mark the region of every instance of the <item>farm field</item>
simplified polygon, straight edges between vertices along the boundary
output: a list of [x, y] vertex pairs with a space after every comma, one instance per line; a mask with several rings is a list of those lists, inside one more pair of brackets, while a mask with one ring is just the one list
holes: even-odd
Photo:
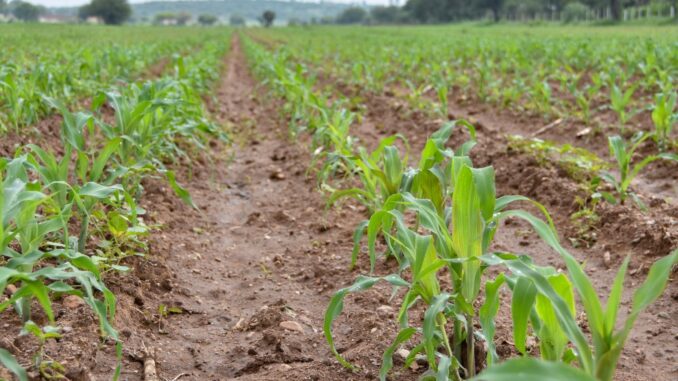
[[0, 379], [143, 380], [417, 380], [511, 380], [520, 377], [549, 380], [672, 380], [678, 377], [678, 133], [678, 29], [674, 27], [498, 26], [462, 24], [450, 26], [392, 27], [191, 28], [0, 25], [0, 365]]

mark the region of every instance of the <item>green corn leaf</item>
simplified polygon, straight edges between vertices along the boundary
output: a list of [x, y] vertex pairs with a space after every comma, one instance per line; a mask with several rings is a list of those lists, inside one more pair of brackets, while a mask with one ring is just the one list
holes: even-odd
[[106, 186], [96, 183], [92, 182], [88, 182], [81, 187], [78, 192], [79, 196], [84, 197], [90, 197], [98, 199], [104, 199], [108, 197], [112, 194], [119, 191], [123, 190], [122, 186], [117, 184], [110, 186]]
[[356, 228], [353, 235], [353, 248], [351, 258], [350, 270], [354, 268], [357, 262], [358, 256], [360, 252], [361, 248], [360, 242], [369, 223], [369, 220], [361, 221]]
[[551, 362], [527, 357], [523, 357], [506, 361], [488, 368], [478, 376], [474, 377], [471, 381], [547, 381], [597, 381], [595, 378], [578, 369], [559, 362]]
[[623, 284], [630, 260], [630, 256], [627, 256], [620, 267], [615, 277], [607, 302], [605, 310], [605, 328], [607, 332], [613, 332], [615, 328], [617, 317], [623, 291]]
[[536, 299], [537, 290], [532, 281], [528, 278], [520, 277], [513, 288], [513, 293], [511, 310], [513, 325], [514, 344], [521, 354], [526, 355], [526, 344], [528, 324], [529, 318]]
[[[482, 255], [482, 249], [484, 222], [482, 218], [479, 193], [474, 180], [475, 173], [468, 167], [462, 168], [456, 181], [455, 190], [453, 195], [452, 220], [453, 229], [452, 246], [459, 257], [466, 258], [476, 258]], [[480, 286], [480, 264], [476, 261], [462, 263], [463, 272], [461, 292], [468, 302], [476, 299]]]
[[0, 363], [17, 377], [19, 381], [28, 381], [28, 377], [27, 372], [23, 369], [12, 355], [6, 350], [0, 347]]
[[398, 334], [393, 342], [386, 350], [383, 355], [382, 361], [382, 365], [380, 369], [379, 379], [382, 381], [385, 381], [389, 371], [390, 371], [393, 366], [393, 355], [400, 345], [408, 341], [414, 334], [417, 330], [413, 327], [409, 327], [401, 330]]
[[[447, 293], [441, 293], [434, 296], [434, 297], [426, 311], [424, 317], [423, 330], [424, 344], [429, 365], [434, 369], [436, 369], [436, 345], [438, 341], [434, 337], [439, 328], [440, 318], [444, 318], [442, 314], [446, 307], [451, 295]], [[444, 332], [440, 332], [440, 334], [447, 334]]]
[[479, 317], [482, 329], [482, 332], [488, 346], [487, 361], [488, 367], [498, 361], [498, 357], [494, 343], [494, 337], [496, 329], [495, 322], [495, 318], [499, 308], [499, 291], [505, 282], [505, 277], [504, 273], [501, 273], [493, 280], [485, 282], [485, 301], [479, 310]]
[[187, 190], [177, 183], [175, 173], [172, 171], [166, 171], [165, 174], [171, 187], [174, 191], [180, 198], [185, 203], [195, 209], [199, 209], [194, 203], [191, 197], [189, 192]]
[[436, 374], [436, 381], [448, 381], [449, 379], [450, 368], [452, 364], [450, 357], [441, 354], [438, 366], [438, 370]]
[[409, 287], [409, 283], [396, 275], [390, 275], [382, 278], [359, 276], [351, 286], [341, 289], [335, 293], [331, 299], [325, 314], [324, 322], [323, 326], [325, 337], [335, 358], [345, 367], [351, 369], [358, 369], [342, 357], [337, 351], [334, 343], [334, 339], [332, 333], [332, 324], [341, 313], [343, 309], [343, 301], [347, 294], [366, 290], [374, 286], [378, 281], [383, 280], [395, 286]]
[[553, 288], [546, 277], [520, 260], [509, 260], [504, 263], [514, 272], [530, 279], [534, 284], [539, 292], [551, 300], [559, 323], [563, 330], [567, 333], [568, 337], [575, 345], [579, 354], [579, 360], [586, 371], [593, 371], [593, 357], [587, 340], [572, 313], [570, 307]]
[[100, 179], [103, 173], [105, 167], [111, 155], [116, 152], [121, 142], [121, 138], [114, 138], [109, 141], [100, 152], [96, 159], [94, 161], [92, 168], [90, 172], [90, 180], [96, 182]]

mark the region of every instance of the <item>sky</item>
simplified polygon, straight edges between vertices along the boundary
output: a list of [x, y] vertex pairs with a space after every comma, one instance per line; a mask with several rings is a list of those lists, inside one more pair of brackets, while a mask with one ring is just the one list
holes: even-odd
[[[89, 3], [89, 0], [27, 0], [28, 2], [39, 5], [43, 5], [49, 7], [58, 7], [75, 6], [79, 6], [84, 4]], [[367, 4], [374, 5], [383, 5], [388, 4], [388, 0], [365, 0]], [[327, 0], [328, 2], [345, 3], [362, 3], [362, 0], [357, 1], [355, 0]], [[139, 3], [143, 2], [152, 1], [153, 0], [130, 0], [131, 3]], [[303, 0], [297, 0], [300, 1], [305, 1]]]

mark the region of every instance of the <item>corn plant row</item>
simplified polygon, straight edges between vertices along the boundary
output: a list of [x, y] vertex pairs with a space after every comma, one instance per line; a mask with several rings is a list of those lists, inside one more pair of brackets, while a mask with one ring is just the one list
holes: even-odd
[[292, 46], [297, 57], [321, 66], [329, 74], [378, 93], [388, 87], [406, 92], [410, 101], [419, 104], [426, 93], [437, 94], [439, 106], [430, 110], [447, 115], [447, 100], [451, 95], [475, 99], [501, 107], [523, 112], [528, 111], [554, 120], [559, 117], [574, 117], [591, 126], [594, 117], [610, 110], [617, 116], [613, 126], [625, 133], [633, 116], [646, 110], [653, 111], [652, 122], [656, 129], [659, 148], [665, 151], [670, 144], [671, 129], [678, 119], [676, 104], [676, 80], [678, 73], [675, 40], [638, 32], [642, 37], [618, 36], [572, 36], [534, 35], [517, 28], [484, 32], [480, 30], [440, 27], [402, 34], [387, 28], [372, 28], [359, 33], [333, 28], [314, 33], [292, 28], [277, 34], [276, 38], [283, 38], [288, 46]]
[[[657, 71], [662, 72], [659, 91], [653, 99], [654, 104], [645, 108], [652, 110], [649, 115], [655, 130], [647, 132], [636, 132], [627, 142], [622, 136], [627, 135], [628, 107], [634, 96], [634, 91], [626, 90], [623, 95], [617, 84], [607, 81], [611, 90], [610, 107], [598, 107], [602, 110], [608, 108], [615, 110], [619, 116], [621, 134], [612, 134], [609, 139], [610, 154], [616, 165], [616, 174], [605, 170], [595, 174], [587, 187], [594, 201], [603, 200], [613, 203], [624, 202], [629, 197], [643, 210], [647, 209], [640, 197], [630, 189], [631, 182], [647, 165], [657, 160], [678, 161], [678, 155], [669, 151], [676, 149], [676, 143], [672, 135], [673, 128], [678, 121], [677, 96], [675, 89], [675, 75], [678, 68], [671, 59], [673, 53], [667, 50], [668, 42], [649, 40], [644, 50], [622, 60], [627, 63], [644, 58], [642, 76], [648, 85], [659, 80], [644, 66], [653, 64]], [[376, 90], [382, 91], [384, 86], [397, 87], [407, 86], [406, 98], [412, 108], [440, 113], [446, 120], [450, 86], [431, 83], [439, 80], [440, 74], [431, 70], [431, 64], [444, 72], [446, 77], [459, 79], [459, 74], [449, 67], [449, 61], [436, 66], [435, 61], [446, 56], [440, 51], [424, 53], [406, 50], [423, 35], [404, 42], [397, 38], [392, 39], [397, 45], [372, 45], [361, 53], [375, 49], [382, 53], [366, 54], [366, 59], [375, 60], [365, 66], [373, 70], [380, 65], [385, 69], [377, 77], [361, 69], [362, 62], [351, 55], [343, 57], [364, 42], [344, 46], [343, 42], [327, 36], [310, 38], [313, 43], [323, 42], [322, 47], [311, 44], [298, 45], [302, 41], [306, 42], [306, 36], [297, 36], [293, 29], [287, 39], [294, 54], [317, 69], [317, 62], [323, 62], [323, 71], [327, 67], [332, 75], [367, 89], [374, 89], [374, 82], [381, 83]], [[501, 62], [508, 67], [495, 73], [486, 73], [480, 67], [484, 59], [483, 54], [490, 55], [496, 59], [503, 59], [502, 53], [511, 53], [508, 57], [515, 59], [513, 49], [506, 51], [506, 47], [484, 41], [488, 38], [484, 37], [475, 42], [483, 44], [483, 48], [476, 52], [477, 48], [469, 49], [480, 56], [469, 56], [465, 50], [452, 53], [462, 55], [459, 68], [470, 68], [472, 74], [494, 76], [502, 80], [515, 74], [515, 65], [523, 69], [527, 65], [538, 63], [546, 58], [532, 55], [534, 49], [541, 54], [556, 54], [551, 50], [543, 51], [541, 45], [534, 47], [535, 40], [528, 38], [519, 43], [531, 46], [523, 54], [533, 61], [518, 64], [505, 60]], [[598, 97], [605, 84], [601, 78], [616, 79], [620, 68], [611, 68], [595, 60], [583, 66], [583, 56], [579, 50], [566, 49], [565, 57], [553, 58], [534, 75], [561, 75], [559, 87], [577, 92], [575, 84], [568, 84], [566, 76], [576, 74], [576, 70], [568, 66], [567, 70], [558, 70], [554, 65], [574, 60], [573, 66], [594, 74], [586, 91], [592, 96]], [[653, 140], [659, 152], [642, 158], [632, 171], [628, 168], [631, 164], [631, 157], [640, 144]], [[353, 67], [352, 71], [335, 70], [338, 66], [326, 63], [328, 59], [322, 52], [331, 46], [333, 58]], [[609, 55], [609, 61], [618, 63], [622, 54], [617, 47], [596, 54]], [[431, 103], [423, 94], [434, 90], [438, 97], [438, 105]], [[381, 34], [375, 35], [363, 32], [368, 41], [387, 38]], [[548, 41], [565, 49], [571, 45], [570, 41]], [[581, 106], [589, 105], [573, 94], [565, 97], [574, 100]], [[403, 71], [415, 75], [401, 80], [397, 78]], [[483, 84], [476, 84], [474, 91], [483, 92]], [[409, 60], [415, 62], [401, 67], [401, 60]], [[398, 56], [388, 61], [384, 55], [393, 54]], [[590, 112], [587, 106], [585, 122], [589, 122]], [[527, 94], [524, 89], [517, 89], [516, 94]], [[504, 90], [508, 89], [503, 83], [495, 82]], [[414, 87], [412, 77], [421, 82]], [[588, 81], [581, 74], [577, 80]], [[547, 86], [550, 79], [540, 81]], [[347, 40], [352, 41], [355, 36], [350, 36]], [[568, 110], [578, 115], [577, 110]], [[521, 70], [520, 75], [528, 75]], [[519, 60], [525, 57], [518, 55]]]
[[[556, 229], [546, 209], [536, 201], [517, 195], [496, 196], [494, 168], [474, 166], [469, 155], [475, 144], [475, 128], [465, 121], [447, 123], [430, 136], [416, 164], [409, 164], [409, 149], [403, 136], [395, 135], [383, 139], [375, 150], [368, 152], [350, 134], [350, 127], [356, 116], [328, 97], [315, 91], [313, 79], [284, 47], [272, 53], [246, 39], [244, 46], [254, 70], [273, 92], [285, 100], [284, 111], [291, 121], [290, 130], [294, 137], [302, 131], [312, 136], [311, 148], [319, 165], [318, 177], [322, 188], [331, 190], [330, 205], [348, 196], [365, 205], [370, 217], [356, 227], [351, 265], [355, 266], [361, 251], [361, 242], [366, 235], [370, 270], [332, 297], [325, 316], [324, 331], [332, 352], [341, 364], [354, 371], [358, 368], [336, 350], [332, 326], [341, 313], [346, 295], [366, 290], [381, 282], [391, 284], [403, 299], [396, 319], [400, 330], [383, 355], [380, 379], [385, 380], [393, 366], [393, 355], [400, 346], [410, 342], [412, 347], [404, 365], [408, 366], [421, 355], [430, 365], [421, 379], [450, 380], [512, 380], [518, 375], [532, 379], [611, 381], [624, 344], [639, 314], [661, 295], [674, 265], [678, 262], [678, 249], [651, 266], [646, 281], [635, 290], [629, 315], [619, 316], [624, 281], [629, 262], [628, 256], [619, 269], [605, 306], [581, 264], [560, 244]], [[521, 219], [529, 223], [542, 240], [561, 256], [567, 269], [565, 273], [535, 264], [528, 255], [492, 251], [494, 238], [506, 218]], [[502, 289], [509, 290], [514, 344], [521, 357], [513, 359], [500, 359], [494, 346], [495, 324]], [[381, 257], [392, 257], [398, 262], [397, 270], [386, 276], [374, 275], [375, 262]], [[449, 148], [449, 139], [460, 127], [465, 129], [470, 139], [455, 149]], [[526, 342], [531, 330], [539, 345], [539, 356], [529, 354]], [[532, 205], [541, 215], [536, 216], [523, 209], [508, 207], [517, 203]], [[586, 317], [591, 335], [585, 334], [577, 319], [582, 312]], [[486, 358], [476, 358], [476, 347], [483, 344], [488, 349]], [[414, 309], [424, 310], [423, 319], [415, 320], [409, 313]], [[385, 243], [383, 253], [376, 252], [380, 241]], [[496, 268], [499, 275], [490, 276], [489, 268]], [[341, 188], [356, 181], [358, 186]], [[449, 275], [449, 282], [440, 281]]]
[[[53, 110], [42, 100], [44, 96], [59, 99], [66, 104], [71, 104], [85, 97], [89, 97], [121, 81], [130, 82], [152, 64], [164, 57], [171, 58], [173, 55], [199, 46], [201, 40], [191, 36], [185, 37], [175, 36], [169, 39], [151, 43], [119, 44], [74, 45], [55, 49], [46, 49], [43, 45], [44, 52], [36, 56], [25, 56], [17, 52], [15, 57], [9, 57], [0, 64], [0, 133], [35, 124]], [[33, 47], [24, 47], [21, 52], [31, 51]], [[21, 40], [8, 43], [20, 43]]]
[[[94, 96], [90, 111], [71, 111], [59, 100], [44, 96], [43, 101], [62, 115], [61, 147], [43, 147], [32, 144], [19, 148], [13, 157], [0, 159], [0, 294], [11, 287], [11, 296], [0, 303], [0, 313], [12, 307], [24, 323], [22, 334], [34, 334], [41, 342], [60, 336], [51, 301], [70, 294], [82, 298], [98, 317], [102, 338], [116, 342], [117, 354], [121, 357], [121, 341], [112, 323], [115, 312], [116, 297], [104, 284], [104, 272], [127, 270], [121, 262], [126, 256], [143, 254], [145, 250], [144, 238], [150, 231], [144, 220], [145, 210], [138, 205], [144, 191], [142, 179], [162, 177], [182, 200], [193, 206], [189, 193], [178, 184], [175, 173], [167, 168], [166, 163], [188, 155], [184, 148], [203, 148], [207, 139], [227, 137], [211, 122], [203, 105], [201, 95], [209, 91], [210, 84], [218, 77], [221, 58], [227, 50], [227, 44], [220, 40], [206, 42], [202, 50], [188, 56], [175, 56], [172, 73], [155, 80], [110, 89]], [[35, 356], [33, 365], [44, 374], [59, 374], [60, 364], [44, 359], [40, 350]], [[0, 362], [15, 373], [20, 380], [27, 380], [26, 373], [6, 351], [1, 350]], [[31, 320], [32, 310], [39, 306], [50, 324], [41, 328]], [[104, 104], [113, 110], [113, 118], [107, 117]], [[114, 379], [120, 375], [119, 364]]]

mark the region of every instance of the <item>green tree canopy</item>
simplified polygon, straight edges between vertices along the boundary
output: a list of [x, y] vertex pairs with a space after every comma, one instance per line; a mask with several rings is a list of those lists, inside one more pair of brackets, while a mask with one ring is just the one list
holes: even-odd
[[215, 16], [210, 14], [203, 14], [198, 17], [197, 21], [202, 25], [211, 25], [215, 24], [218, 20], [219, 19]]
[[265, 27], [269, 27], [272, 26], [276, 16], [275, 12], [274, 12], [270, 10], [265, 10], [267, 11], [264, 11], [260, 19], [260, 21]]
[[353, 24], [360, 23], [364, 22], [367, 16], [367, 12], [364, 8], [358, 7], [351, 7], [346, 9], [341, 13], [337, 17], [336, 22], [340, 24]]
[[229, 24], [232, 26], [243, 26], [247, 23], [246, 22], [245, 18], [240, 15], [236, 14], [232, 14], [229, 18]]
[[37, 21], [41, 13], [41, 8], [30, 3], [21, 1], [17, 1], [12, 4], [13, 8], [13, 15], [18, 19], [27, 22], [33, 21]]
[[131, 16], [132, 10], [127, 0], [92, 0], [90, 4], [81, 7], [79, 14], [81, 18], [94, 17], [100, 17], [106, 24], [113, 25], [119, 25], [125, 22]]

